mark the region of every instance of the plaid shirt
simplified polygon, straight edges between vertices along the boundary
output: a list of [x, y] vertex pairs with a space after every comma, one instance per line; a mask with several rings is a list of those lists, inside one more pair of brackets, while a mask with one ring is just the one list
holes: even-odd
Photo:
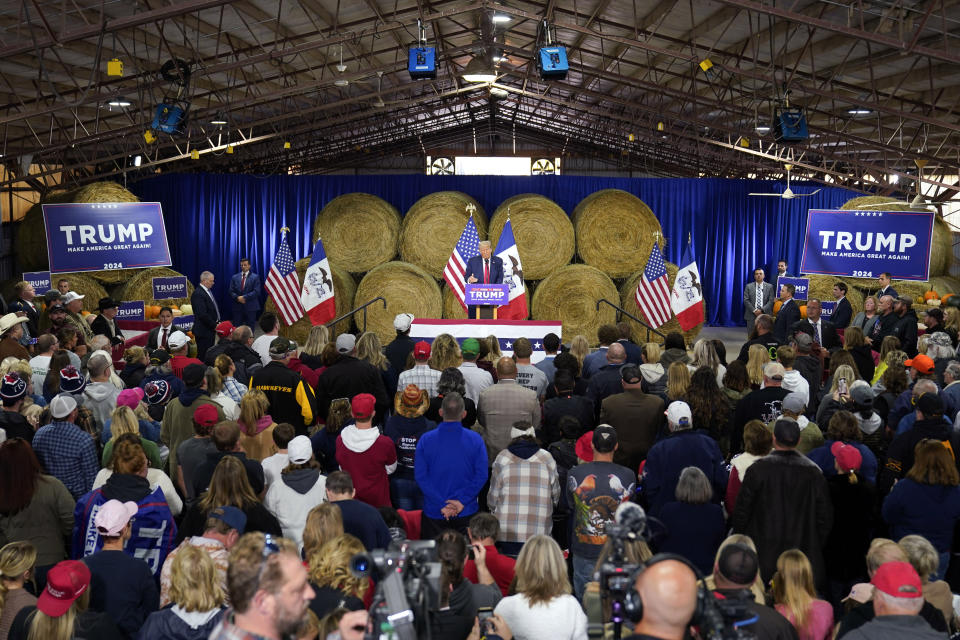
[[223, 392], [238, 404], [242, 401], [243, 396], [247, 393], [248, 387], [244, 384], [239, 382], [232, 376], [223, 379]]
[[58, 478], [72, 494], [77, 500], [91, 489], [95, 478], [99, 470], [99, 464], [96, 447], [92, 438], [72, 422], [54, 422], [40, 428], [34, 436], [32, 446], [41, 464], [48, 473]]
[[227, 609], [223, 614], [220, 621], [208, 637], [208, 640], [266, 640], [265, 637], [242, 629], [233, 624], [234, 614], [233, 609]]
[[499, 540], [511, 542], [524, 542], [530, 537], [538, 534], [551, 535], [553, 508], [560, 498], [560, 489], [555, 459], [545, 450], [541, 449], [525, 460], [506, 448], [497, 455], [491, 470], [488, 506], [491, 512], [499, 520], [501, 529]]
[[441, 375], [440, 371], [432, 369], [427, 364], [416, 364], [413, 369], [404, 371], [399, 375], [397, 391], [403, 391], [408, 384], [414, 384], [421, 390], [427, 389], [428, 399], [437, 396], [437, 386]]

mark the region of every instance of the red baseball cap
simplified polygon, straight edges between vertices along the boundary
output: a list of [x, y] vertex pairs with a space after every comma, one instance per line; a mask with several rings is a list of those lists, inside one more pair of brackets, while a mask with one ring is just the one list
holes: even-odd
[[222, 338], [226, 338], [233, 332], [235, 328], [231, 321], [227, 320], [220, 323], [216, 326], [215, 330], [218, 336]]
[[193, 414], [193, 421], [202, 426], [211, 426], [217, 423], [218, 419], [218, 413], [216, 407], [211, 404], [200, 404], [195, 410]]
[[922, 584], [918, 574], [910, 563], [901, 561], [883, 563], [877, 570], [871, 581], [875, 588], [892, 597], [909, 598], [923, 598]]
[[59, 617], [65, 614], [75, 600], [87, 590], [91, 580], [91, 574], [89, 569], [83, 562], [75, 560], [67, 560], [57, 563], [47, 574], [47, 583], [37, 602], [37, 608], [46, 615], [53, 617]]
[[593, 430], [585, 433], [576, 441], [575, 450], [577, 457], [586, 462], [593, 462], [593, 450], [592, 446]]
[[935, 365], [934, 361], [928, 356], [923, 354], [919, 354], [913, 358], [904, 361], [904, 367], [912, 367], [922, 374], [928, 374], [934, 371]]
[[413, 351], [414, 358], [418, 360], [424, 360], [429, 358], [431, 352], [431, 348], [430, 344], [425, 341], [420, 341], [415, 344]]
[[840, 441], [836, 441], [831, 446], [830, 450], [842, 472], [847, 473], [853, 471], [857, 471], [861, 468], [862, 460], [862, 455], [858, 449], [852, 445], [846, 444]]
[[375, 406], [375, 397], [371, 394], [365, 393], [355, 395], [351, 402], [352, 414], [354, 418], [362, 420], [370, 418], [373, 415]]

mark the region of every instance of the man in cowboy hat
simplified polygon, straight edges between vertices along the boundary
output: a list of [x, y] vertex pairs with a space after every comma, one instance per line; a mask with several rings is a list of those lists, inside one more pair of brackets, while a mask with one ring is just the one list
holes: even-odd
[[20, 317], [15, 313], [10, 313], [0, 317], [0, 360], [10, 356], [29, 361], [30, 355], [27, 351], [20, 343], [20, 339], [23, 334], [23, 323], [27, 322], [28, 318], [24, 316]]
[[403, 390], [395, 394], [394, 409], [395, 413], [388, 420], [384, 429], [384, 435], [390, 438], [395, 445], [398, 462], [397, 470], [390, 476], [390, 490], [392, 503], [395, 508], [410, 511], [423, 509], [423, 495], [415, 480], [414, 466], [417, 443], [422, 435], [437, 425], [424, 417], [430, 403], [427, 392], [410, 383]]
[[119, 303], [108, 296], [100, 299], [98, 305], [99, 314], [94, 320], [91, 326], [91, 329], [94, 335], [103, 335], [110, 339], [111, 344], [115, 346], [123, 344], [124, 340], [122, 333], [117, 326], [115, 321], [118, 311]]

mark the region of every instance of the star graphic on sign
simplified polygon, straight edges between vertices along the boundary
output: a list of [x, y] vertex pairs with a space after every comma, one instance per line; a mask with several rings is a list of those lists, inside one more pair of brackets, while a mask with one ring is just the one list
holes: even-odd
[[534, 347], [534, 349], [538, 350], [541, 349], [541, 343], [539, 342], [535, 342]]
[[512, 349], [512, 343], [508, 341], [505, 346], [506, 346], [506, 349]]

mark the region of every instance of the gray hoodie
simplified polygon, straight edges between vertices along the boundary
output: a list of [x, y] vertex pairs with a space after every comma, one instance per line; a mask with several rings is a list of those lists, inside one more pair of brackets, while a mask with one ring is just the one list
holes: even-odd
[[84, 397], [84, 406], [91, 410], [97, 422], [98, 427], [98, 431], [102, 431], [104, 425], [110, 418], [111, 414], [117, 405], [117, 397], [119, 396], [120, 390], [110, 382], [94, 382], [88, 383], [83, 393]]

